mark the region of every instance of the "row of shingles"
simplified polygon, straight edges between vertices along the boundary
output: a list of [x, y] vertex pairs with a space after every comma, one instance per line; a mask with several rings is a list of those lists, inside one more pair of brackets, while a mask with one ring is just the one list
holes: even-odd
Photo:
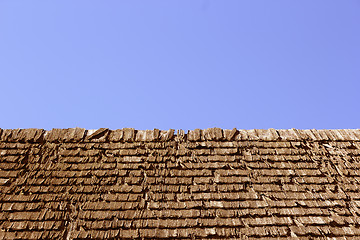
[[87, 231], [82, 232], [74, 239], [199, 239], [203, 238], [210, 239], [263, 239], [269, 236], [274, 236], [267, 239], [288, 239], [289, 235], [287, 229], [285, 228], [274, 226], [270, 226], [268, 227], [243, 228], [235, 227], [189, 227], [176, 229], [156, 228], [143, 228], [135, 230], [121, 230], [115, 229], [111, 230]]
[[[190, 162], [185, 164], [192, 164], [193, 166], [202, 167], [202, 165], [207, 166], [213, 166], [214, 163], [219, 164], [229, 164], [230, 167], [237, 168], [239, 164], [235, 161], [229, 162], [226, 156], [215, 155], [218, 154], [227, 155], [237, 153], [238, 149], [236, 148], [223, 148], [219, 147], [213, 149], [215, 156], [198, 156], [199, 161], [212, 159], [213, 160], [220, 160], [216, 162], [206, 163], [194, 163]], [[130, 163], [139, 164], [135, 161], [140, 158], [136, 157], [142, 151], [146, 151], [143, 149], [137, 149], [136, 151], [128, 146], [124, 146], [124, 149], [114, 149], [105, 151], [105, 155], [112, 155], [115, 157], [123, 157], [128, 156], [127, 158], [123, 158], [123, 161], [119, 164], [123, 164], [123, 169], [132, 169], [125, 160], [130, 160]], [[270, 149], [270, 151], [266, 148], [259, 148], [261, 149], [254, 148], [249, 150], [249, 148], [244, 151], [250, 150], [250, 157], [257, 156], [271, 153], [274, 155], [266, 155], [269, 161], [273, 161], [272, 158], [277, 156], [273, 154], [283, 154], [290, 155], [286, 158], [293, 158], [298, 161], [296, 154], [304, 154], [304, 152], [297, 149], [285, 148], [274, 149]], [[175, 153], [179, 156], [178, 159], [183, 160], [185, 159], [184, 164], [187, 159], [195, 160], [188, 157], [189, 153], [190, 154], [196, 155], [205, 153], [206, 154], [211, 154], [211, 150], [208, 146], [206, 149], [192, 149], [188, 145], [185, 152], [180, 149]], [[80, 153], [79, 148], [70, 150], [66, 149], [62, 152], [68, 156], [78, 157], [82, 162], [85, 156], [97, 155], [99, 152], [97, 149], [87, 150], [83, 156], [78, 156]], [[256, 161], [248, 161], [249, 166], [260, 164]], [[114, 158], [108, 157], [105, 161], [109, 162], [114, 161]], [[171, 151], [163, 151], [162, 155], [163, 154], [172, 155]], [[82, 164], [78, 164], [80, 170], [80, 166], [86, 168], [87, 163]], [[152, 159], [150, 157], [147, 162], [151, 164]], [[289, 162], [283, 161], [279, 164], [286, 164]], [[169, 162], [168, 165], [174, 165], [174, 162]], [[136, 146], [140, 146], [137, 141], [137, 145], [133, 144], [132, 147]], [[268, 145], [269, 145], [269, 142], [263, 142]], [[226, 159], [226, 163], [225, 163], [223, 159]], [[121, 148], [121, 145], [116, 147]], [[277, 160], [276, 164], [280, 163]], [[223, 142], [217, 142], [221, 144]], [[265, 168], [262, 165], [261, 168]]]
[[286, 130], [282, 129], [278, 130], [272, 129], [263, 129], [241, 130], [234, 129], [230, 130], [225, 130], [218, 128], [203, 129], [205, 130], [197, 129], [188, 132], [187, 136], [187, 140], [191, 141], [222, 140], [250, 141], [300, 141], [304, 140], [317, 141], [360, 141], [360, 129], [342, 129], [320, 130], [311, 129], [307, 130], [290, 129]]
[[53, 129], [49, 131], [46, 131], [42, 129], [0, 129], [0, 142], [27, 142], [31, 143], [42, 142], [55, 142], [59, 143], [66, 142], [103, 142], [107, 141], [114, 142], [123, 142], [146, 141], [167, 141], [174, 138], [174, 130], [163, 131], [158, 129], [150, 130], [136, 130], [132, 128], [127, 128], [114, 130], [110, 130], [106, 128], [102, 128], [95, 130], [88, 130], [81, 128], [71, 128], [67, 129]]
[[113, 142], [117, 142], [122, 141], [126, 142], [137, 141], [167, 141], [174, 138], [192, 141], [220, 140], [227, 141], [231, 140], [244, 141], [277, 141], [281, 140], [288, 141], [299, 141], [303, 140], [318, 141], [360, 141], [360, 129], [355, 129], [313, 130], [305, 130], [291, 129], [287, 130], [263, 129], [241, 130], [234, 129], [230, 130], [225, 130], [218, 128], [200, 129], [190, 130], [186, 135], [183, 130], [179, 130], [177, 136], [174, 135], [174, 130], [162, 131], [157, 129], [151, 130], [136, 130], [132, 128], [127, 128], [114, 130], [110, 130], [106, 128], [101, 128], [97, 130], [87, 130], [80, 128], [72, 128], [68, 129], [54, 129], [47, 131], [40, 129], [0, 129], [0, 141], [5, 142], [37, 142], [41, 141], [60, 142], [78, 142], [82, 140], [87, 141], [102, 142], [103, 139]]
[[[296, 148], [277, 148], [278, 143], [284, 144], [284, 142], [259, 142], [261, 147], [259, 148], [258, 144], [251, 144], [257, 147], [246, 146], [246, 149], [242, 149], [242, 153], [245, 154], [245, 158], [241, 159], [234, 159], [239, 160], [243, 163], [243, 167], [247, 167], [251, 169], [255, 168], [260, 168], [261, 171], [269, 172], [268, 167], [269, 168], [277, 168], [283, 165], [285, 174], [290, 169], [296, 168], [294, 174], [303, 175], [312, 175], [311, 172], [319, 172], [318, 165], [313, 159], [309, 158], [308, 153], [306, 149], [301, 149], [301, 143], [294, 143], [286, 142], [290, 146], [292, 145]], [[220, 161], [225, 156], [206, 156], [207, 158], [196, 157], [200, 160], [211, 160]], [[359, 165], [356, 163], [352, 163], [352, 174], [346, 173], [349, 176], [356, 176], [357, 170]], [[238, 168], [238, 161], [228, 162], [230, 168]], [[312, 176], [309, 176], [310, 183], [314, 180]], [[227, 149], [222, 149], [227, 153], [232, 152]], [[188, 152], [196, 152], [196, 149], [192, 149]], [[217, 164], [219, 162], [212, 162], [209, 165]], [[322, 151], [320, 154], [325, 155], [327, 152]], [[271, 172], [278, 173], [281, 169]], [[184, 157], [183, 160], [190, 159], [189, 157]], [[299, 170], [299, 168], [308, 168], [305, 170]], [[310, 157], [319, 157], [319, 154]], [[351, 148], [343, 149], [345, 152]], [[358, 155], [360, 150], [356, 149], [356, 151]], [[263, 148], [263, 145], [271, 148]], [[274, 143], [274, 147], [270, 146]]]
[[39, 162], [40, 158], [50, 157], [41, 152], [42, 145], [37, 143], [32, 144], [22, 143], [0, 143], [3, 154], [1, 160], [2, 165], [12, 163], [14, 168], [4, 170], [17, 171], [16, 175], [6, 181], [5, 185], [1, 186], [1, 198], [0, 203], [2, 223], [0, 227], [2, 230], [0, 236], [1, 239], [31, 239], [58, 238], [63, 236], [64, 230], [63, 226], [64, 212], [56, 208], [56, 204], [48, 203], [37, 200], [37, 194], [31, 194], [28, 190], [32, 187], [27, 184], [32, 172], [31, 167], [32, 163]]
[[[90, 239], [156, 239], [160, 240], [171, 239], [182, 239], [186, 240], [197, 239], [211, 239], [215, 240], [226, 239], [256, 239], [273, 240], [277, 239], [286, 240], [296, 240], [321, 239], [356, 240], [360, 238], [358, 236], [348, 235], [346, 231], [339, 231], [339, 235], [334, 235], [328, 234], [320, 229], [316, 228], [307, 228], [301, 229], [302, 233], [307, 233], [307, 235], [300, 235], [290, 234], [278, 236], [278, 231], [283, 231], [276, 227], [271, 227], [267, 228], [261, 227], [253, 228], [232, 229], [227, 231], [223, 229], [209, 228], [205, 232], [203, 228], [190, 228], [185, 231], [179, 232], [173, 229], [141, 229], [138, 231], [134, 231], [130, 232], [115, 230], [98, 231], [94, 232], [84, 233], [77, 238], [77, 240]], [[141, 232], [144, 232], [147, 237], [142, 237]], [[329, 229], [333, 229], [331, 226]]]

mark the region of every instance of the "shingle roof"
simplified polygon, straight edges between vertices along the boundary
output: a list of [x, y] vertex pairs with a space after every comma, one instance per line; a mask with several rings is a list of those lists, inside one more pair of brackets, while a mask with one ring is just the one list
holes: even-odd
[[167, 238], [192, 239], [256, 238], [267, 239], [304, 239], [330, 237], [360, 239], [360, 170], [360, 130], [250, 130], [196, 129], [185, 134], [183, 130], [173, 131], [121, 129], [117, 130], [101, 129], [94, 131], [75, 128], [71, 129], [54, 129], [50, 131], [35, 129], [0, 130], [0, 239], [163, 239]]

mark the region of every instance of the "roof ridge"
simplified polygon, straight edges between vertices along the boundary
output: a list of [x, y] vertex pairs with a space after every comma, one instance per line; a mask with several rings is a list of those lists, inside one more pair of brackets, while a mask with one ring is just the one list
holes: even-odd
[[105, 128], [94, 129], [76, 128], [59, 129], [55, 128], [51, 130], [38, 129], [34, 128], [26, 129], [0, 129], [0, 142], [30, 142], [34, 143], [39, 142], [140, 142], [163, 141], [175, 140], [176, 141], [360, 141], [360, 129], [307, 129], [303, 130], [299, 129], [252, 129], [248, 130], [242, 129], [230, 129], [212, 128], [188, 130], [186, 134], [184, 130], [177, 130], [175, 134], [175, 129], [163, 130], [156, 129], [150, 130], [137, 130], [133, 128], [127, 128], [112, 130]]

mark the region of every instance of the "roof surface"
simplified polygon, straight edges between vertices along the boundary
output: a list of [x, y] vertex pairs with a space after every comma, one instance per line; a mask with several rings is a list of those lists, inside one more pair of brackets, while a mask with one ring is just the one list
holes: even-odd
[[360, 239], [360, 170], [360, 130], [225, 130], [217, 128], [185, 132], [181, 130], [175, 131], [121, 129], [117, 130], [101, 129], [94, 131], [75, 128], [71, 129], [54, 129], [50, 131], [35, 129], [0, 130], [0, 239], [163, 239], [167, 238], [190, 239], [260, 239], [306, 239], [317, 238]]

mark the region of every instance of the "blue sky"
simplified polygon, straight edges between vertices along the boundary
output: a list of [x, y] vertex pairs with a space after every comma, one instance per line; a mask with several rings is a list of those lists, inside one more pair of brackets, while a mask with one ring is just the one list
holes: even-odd
[[360, 0], [339, 1], [321, 0], [224, 1], [198, 0], [164, 1], [122, 1], [118, 0], [96, 1], [89, 0], [33, 1], [0, 0], [0, 128], [59, 128], [80, 127], [91, 129], [106, 127], [113, 129], [132, 127], [139, 129], [188, 129], [218, 127], [230, 129], [275, 128], [325, 129], [332, 128], [360, 128]]

